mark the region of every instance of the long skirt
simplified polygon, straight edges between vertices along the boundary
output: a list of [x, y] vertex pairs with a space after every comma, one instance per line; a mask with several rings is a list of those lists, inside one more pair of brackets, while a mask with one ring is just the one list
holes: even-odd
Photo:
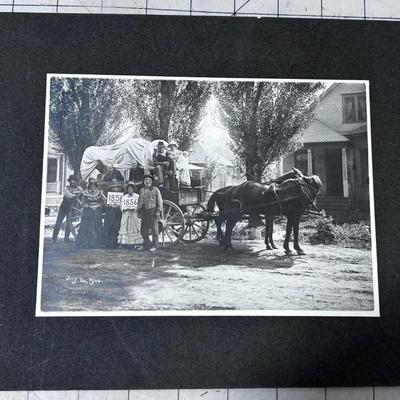
[[125, 244], [132, 245], [141, 243], [140, 226], [140, 219], [138, 218], [136, 210], [124, 210], [122, 213], [121, 223], [119, 232], [118, 241], [119, 244]]
[[121, 211], [119, 207], [114, 207], [108, 206], [106, 207], [105, 216], [103, 230], [103, 244], [108, 248], [116, 248], [118, 243], [118, 238], [121, 222]]
[[102, 226], [102, 211], [101, 207], [93, 208], [89, 207], [85, 207], [82, 212], [82, 216], [77, 237], [76, 246], [78, 248], [94, 248], [99, 247], [100, 243], [101, 234]]

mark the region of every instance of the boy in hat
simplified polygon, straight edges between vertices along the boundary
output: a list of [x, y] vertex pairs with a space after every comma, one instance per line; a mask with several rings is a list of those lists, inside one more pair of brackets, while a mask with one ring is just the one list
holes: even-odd
[[[153, 186], [153, 179], [152, 175], [146, 175], [144, 178], [144, 187], [140, 190], [138, 202], [138, 215], [141, 219], [141, 233], [143, 240], [143, 246], [144, 250], [156, 251], [158, 244], [158, 234], [159, 236], [158, 221], [161, 213], [162, 205], [162, 197], [159, 189]], [[150, 241], [149, 236], [150, 231], [151, 231], [153, 242]]]
[[155, 155], [154, 154], [153, 160], [155, 168], [156, 176], [160, 187], [164, 187], [167, 182], [165, 179], [165, 177], [171, 174], [171, 169], [173, 172], [173, 161], [171, 157], [167, 153], [167, 149], [163, 141], [160, 140], [158, 143]]
[[167, 155], [169, 156], [171, 160], [170, 167], [171, 172], [170, 175], [170, 189], [174, 190], [178, 188], [179, 177], [178, 164], [180, 158], [182, 154], [182, 153], [178, 148], [178, 143], [173, 139], [169, 142]]
[[82, 188], [78, 186], [78, 182], [76, 177], [74, 175], [70, 175], [68, 179], [69, 185], [65, 186], [63, 200], [59, 208], [59, 209], [55, 225], [54, 224], [52, 239], [54, 244], [57, 240], [58, 234], [65, 217], [66, 218], [66, 222], [64, 239], [65, 243], [69, 241], [70, 231], [68, 221], [69, 223], [69, 212], [72, 205], [77, 196], [82, 192]]

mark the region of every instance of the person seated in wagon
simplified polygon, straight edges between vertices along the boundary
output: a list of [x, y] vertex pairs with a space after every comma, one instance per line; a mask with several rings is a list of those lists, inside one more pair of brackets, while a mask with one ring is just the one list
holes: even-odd
[[136, 160], [133, 160], [131, 166], [129, 173], [129, 181], [134, 182], [136, 186], [142, 184], [143, 182], [144, 177], [145, 173], [144, 168], [142, 168]]
[[169, 142], [168, 147], [168, 151], [167, 153], [170, 157], [176, 163], [181, 155], [182, 153], [178, 148], [178, 143], [176, 142], [177, 141], [173, 139]]
[[123, 179], [123, 174], [122, 176], [121, 172], [114, 168], [115, 167], [111, 164], [108, 164], [106, 167], [106, 172], [102, 178], [101, 180], [105, 181], [106, 182], [111, 182], [115, 179], [118, 180], [118, 181]]
[[97, 180], [94, 178], [90, 178], [86, 190], [83, 191], [82, 196], [82, 217], [77, 237], [76, 246], [78, 248], [96, 248], [100, 246], [102, 227], [102, 208], [106, 202], [106, 198], [100, 190]]
[[174, 162], [172, 158], [167, 154], [167, 148], [164, 142], [160, 140], [157, 145], [153, 158], [153, 162], [155, 171], [155, 176], [159, 187], [164, 187], [169, 188], [168, 178], [174, 175]]
[[141, 242], [140, 225], [140, 221], [137, 214], [139, 196], [136, 192], [136, 186], [134, 182], [130, 181], [125, 184], [125, 190], [127, 193], [123, 195], [121, 205], [122, 216], [118, 238], [118, 243], [122, 249], [127, 247], [134, 248], [138, 247]]

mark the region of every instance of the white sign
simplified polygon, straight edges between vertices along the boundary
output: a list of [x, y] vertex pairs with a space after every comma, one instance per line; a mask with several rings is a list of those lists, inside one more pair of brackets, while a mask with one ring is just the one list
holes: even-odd
[[123, 194], [122, 192], [108, 192], [107, 197], [107, 205], [114, 206], [120, 206], [122, 202]]
[[123, 199], [123, 203], [122, 208], [125, 209], [129, 209], [136, 210], [138, 205], [138, 201], [139, 195], [134, 193], [132, 196], [124, 196]]

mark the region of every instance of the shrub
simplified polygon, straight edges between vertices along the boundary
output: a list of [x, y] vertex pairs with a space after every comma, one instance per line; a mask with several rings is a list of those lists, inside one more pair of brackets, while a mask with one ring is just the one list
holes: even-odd
[[312, 223], [308, 223], [308, 233], [306, 236], [311, 244], [336, 244], [345, 247], [364, 249], [369, 249], [371, 246], [371, 235], [369, 222], [365, 221], [361, 221], [356, 223], [346, 223], [340, 224], [334, 221], [333, 217], [328, 217], [325, 215], [316, 217], [313, 223], [314, 227], [311, 228]]
[[330, 244], [335, 242], [334, 225], [332, 217], [327, 217], [323, 215], [315, 220], [314, 227], [314, 234], [310, 235], [309, 240], [311, 244]]
[[340, 245], [344, 247], [349, 247], [371, 249], [371, 235], [369, 223], [365, 221], [362, 221], [358, 223], [346, 223], [339, 225], [334, 226], [334, 231], [335, 241]]

